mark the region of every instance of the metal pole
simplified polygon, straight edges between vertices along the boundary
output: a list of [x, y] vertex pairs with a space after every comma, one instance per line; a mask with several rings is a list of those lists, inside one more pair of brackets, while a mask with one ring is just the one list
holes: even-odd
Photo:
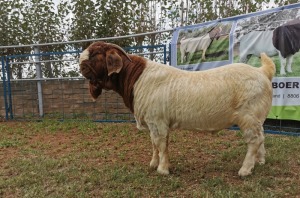
[[3, 57], [5, 56], [1, 57], [2, 65], [3, 81], [3, 89], [5, 108], [6, 120], [8, 120], [8, 109], [7, 96], [7, 92], [6, 77], [7, 73], [6, 72], [6, 66], [4, 60], [5, 57]]
[[8, 103], [8, 110], [10, 114], [10, 119], [13, 119], [12, 106], [12, 98], [11, 91], [10, 76], [10, 69], [9, 60], [10, 59], [6, 58], [6, 68], [7, 80], [6, 89], [7, 87]]
[[166, 64], [167, 57], [166, 46], [166, 45], [163, 46], [164, 50], [164, 64]]
[[[34, 49], [34, 54], [38, 54], [36, 56], [34, 56], [35, 63], [36, 69], [36, 78], [41, 79], [42, 77], [42, 72], [41, 68], [40, 59], [39, 54], [38, 56], [39, 52], [40, 54], [39, 47], [35, 46], [33, 47]], [[39, 115], [42, 117], [44, 115], [43, 108], [43, 100], [42, 87], [41, 80], [38, 80], [37, 83], [38, 95], [39, 111]]]

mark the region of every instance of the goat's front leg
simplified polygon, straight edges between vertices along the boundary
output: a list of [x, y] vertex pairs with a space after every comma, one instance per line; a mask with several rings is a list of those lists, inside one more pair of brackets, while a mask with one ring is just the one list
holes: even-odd
[[281, 67], [280, 72], [281, 75], [286, 75], [286, 70], [285, 72], [286, 64], [286, 59], [282, 56], [280, 52], [279, 51], [280, 63]]
[[290, 56], [287, 56], [286, 60], [287, 68], [287, 72], [292, 73], [292, 69], [293, 55], [288, 55]]
[[169, 168], [170, 164], [169, 163], [168, 144], [169, 130], [165, 127], [160, 127], [159, 130], [156, 126], [152, 126], [150, 129], [150, 133], [153, 146], [153, 155], [150, 164], [151, 167], [157, 167], [157, 171], [161, 174], [169, 174]]
[[152, 158], [150, 164], [150, 168], [153, 168], [154, 169], [158, 167], [159, 163], [159, 151], [153, 139], [154, 139], [154, 136], [153, 138], [151, 134], [152, 148], [153, 146], [153, 153]]
[[206, 59], [205, 54], [207, 49], [205, 49], [207, 48], [203, 49], [202, 54], [202, 61], [205, 61]]

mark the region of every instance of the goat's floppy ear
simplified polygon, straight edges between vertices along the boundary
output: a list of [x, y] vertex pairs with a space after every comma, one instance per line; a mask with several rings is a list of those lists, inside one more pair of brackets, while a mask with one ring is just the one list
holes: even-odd
[[114, 73], [119, 73], [121, 70], [123, 66], [123, 62], [121, 57], [120, 57], [116, 51], [117, 50], [110, 50], [106, 52], [106, 61], [107, 65], [108, 75], [109, 76]]

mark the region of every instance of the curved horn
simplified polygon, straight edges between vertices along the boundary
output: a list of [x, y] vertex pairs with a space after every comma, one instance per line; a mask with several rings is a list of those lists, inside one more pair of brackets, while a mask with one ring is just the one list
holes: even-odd
[[109, 43], [106, 44], [113, 46], [112, 47], [118, 48], [116, 49], [120, 50], [132, 63], [132, 61], [128, 55], [124, 50], [124, 49], [119, 46], [115, 44]]

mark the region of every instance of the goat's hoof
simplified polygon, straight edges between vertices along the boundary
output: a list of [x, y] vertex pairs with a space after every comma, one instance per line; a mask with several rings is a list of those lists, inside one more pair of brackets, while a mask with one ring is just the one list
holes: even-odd
[[252, 173], [251, 170], [250, 168], [250, 170], [246, 170], [246, 169], [242, 167], [239, 171], [238, 174], [240, 177], [244, 177], [250, 175]]
[[152, 169], [156, 169], [158, 166], [159, 165], [158, 160], [151, 160], [150, 165], [151, 170]]
[[264, 165], [265, 163], [265, 159], [264, 158], [262, 159], [258, 159], [256, 160], [259, 165]]
[[168, 175], [169, 173], [169, 169], [164, 168], [166, 169], [164, 169], [159, 166], [158, 167], [157, 172], [164, 175]]
[[145, 127], [139, 124], [138, 123], [136, 127], [139, 131], [143, 131], [147, 130]]

